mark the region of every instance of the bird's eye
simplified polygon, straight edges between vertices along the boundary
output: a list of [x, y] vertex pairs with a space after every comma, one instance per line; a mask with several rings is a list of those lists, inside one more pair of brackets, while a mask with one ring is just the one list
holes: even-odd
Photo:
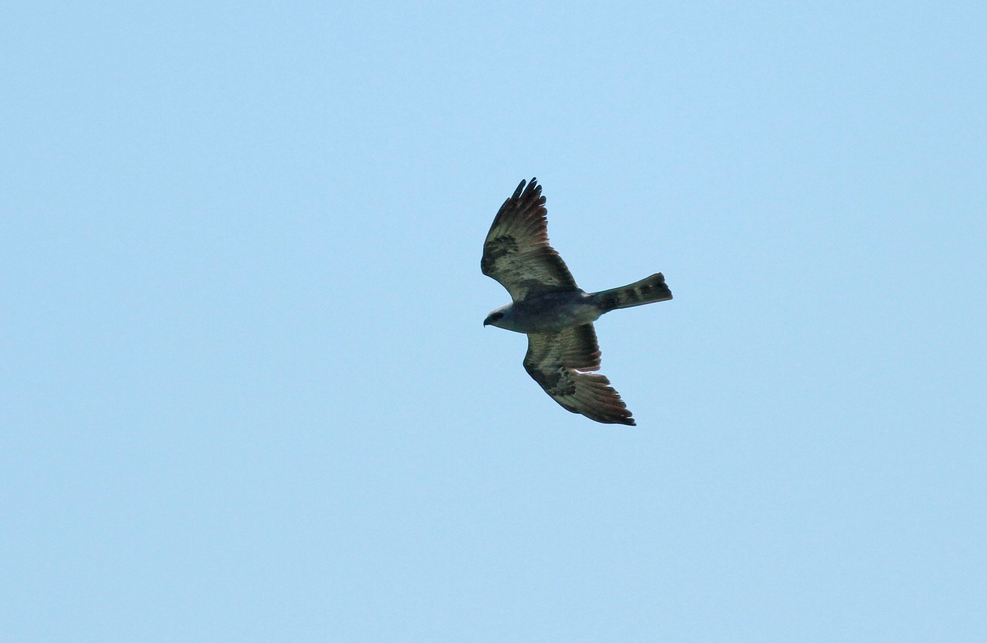
[[491, 316], [494, 321], [500, 320], [503, 316], [503, 313], [495, 313], [495, 314]]

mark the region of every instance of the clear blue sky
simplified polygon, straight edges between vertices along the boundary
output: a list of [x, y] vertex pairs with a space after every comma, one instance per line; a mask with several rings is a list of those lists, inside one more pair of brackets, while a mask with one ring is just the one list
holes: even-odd
[[[38, 1], [7, 5], [0, 16], [0, 343], [0, 639], [6, 642], [597, 642], [983, 642], [987, 636], [987, 11], [984, 2], [662, 3], [79, 3]], [[607, 315], [597, 324], [604, 369], [633, 411], [639, 427], [602, 426], [558, 408], [521, 369], [525, 338], [481, 324], [508, 294], [478, 270], [482, 241], [495, 211], [521, 179], [534, 176], [545, 185], [551, 238], [582, 287], [595, 291], [664, 271], [675, 300]]]

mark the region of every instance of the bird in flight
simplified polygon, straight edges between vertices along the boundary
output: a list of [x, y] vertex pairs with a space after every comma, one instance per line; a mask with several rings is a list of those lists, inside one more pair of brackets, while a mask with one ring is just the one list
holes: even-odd
[[525, 370], [563, 408], [602, 423], [636, 425], [631, 413], [605, 376], [591, 372], [600, 369], [601, 357], [593, 322], [608, 311], [673, 299], [661, 272], [622, 287], [591, 293], [580, 289], [560, 256], [549, 244], [547, 233], [547, 211], [541, 187], [533, 177], [529, 184], [522, 180], [513, 194], [500, 208], [485, 239], [481, 264], [482, 273], [496, 280], [509, 291], [513, 303], [493, 310], [483, 323], [528, 335], [528, 349], [523, 362]]

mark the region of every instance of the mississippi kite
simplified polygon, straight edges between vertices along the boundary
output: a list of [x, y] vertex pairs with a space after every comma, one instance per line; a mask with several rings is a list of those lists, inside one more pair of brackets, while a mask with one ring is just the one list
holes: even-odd
[[579, 288], [559, 254], [548, 243], [545, 201], [534, 177], [529, 184], [522, 180], [513, 195], [501, 206], [486, 237], [481, 264], [482, 273], [501, 283], [512, 296], [512, 303], [492, 311], [483, 323], [528, 335], [528, 349], [523, 362], [526, 372], [563, 408], [602, 423], [636, 425], [631, 413], [605, 376], [590, 372], [600, 369], [601, 357], [593, 322], [608, 311], [673, 299], [661, 272], [629, 285], [589, 294]]

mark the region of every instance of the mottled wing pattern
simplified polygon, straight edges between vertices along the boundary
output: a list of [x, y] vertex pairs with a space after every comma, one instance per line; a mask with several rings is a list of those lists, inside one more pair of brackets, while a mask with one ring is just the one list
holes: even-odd
[[544, 390], [564, 408], [574, 413], [579, 413], [598, 422], [632, 425], [636, 424], [619, 395], [610, 385], [609, 380], [603, 375], [585, 372], [599, 369], [601, 356], [593, 324], [584, 324], [553, 333], [528, 333], [529, 346], [523, 363], [526, 371]]
[[522, 300], [530, 293], [546, 292], [577, 288], [576, 283], [564, 262], [548, 242], [545, 198], [541, 194], [541, 187], [534, 178], [526, 186], [522, 180], [512, 197], [506, 200], [498, 212], [486, 237], [481, 264], [482, 272], [500, 283], [508, 290], [514, 301]]

